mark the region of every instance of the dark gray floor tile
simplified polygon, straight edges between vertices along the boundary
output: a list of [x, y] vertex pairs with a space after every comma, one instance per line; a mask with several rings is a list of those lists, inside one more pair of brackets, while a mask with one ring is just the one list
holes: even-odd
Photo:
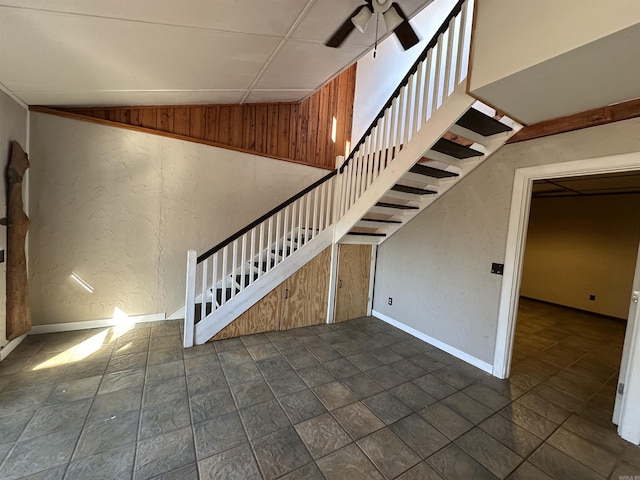
[[299, 350], [294, 350], [283, 354], [294, 369], [298, 370], [319, 364], [317, 358], [303, 348]]
[[218, 416], [193, 426], [194, 431], [196, 451], [198, 460], [203, 459], [247, 442], [248, 440], [243, 428], [242, 423], [238, 414], [236, 412]]
[[355, 402], [357, 399], [345, 386], [338, 382], [334, 382], [327, 384], [318, 386], [312, 389], [316, 396], [318, 397], [328, 410], [333, 410], [345, 405]]
[[318, 364], [298, 370], [298, 374], [307, 385], [310, 388], [335, 381], [336, 379], [334, 375], [322, 365]]
[[223, 367], [224, 372], [227, 378], [229, 385], [233, 385], [253, 381], [262, 380], [262, 375], [256, 364], [251, 362], [235, 365], [235, 364]]
[[[220, 368], [220, 365], [216, 355], [214, 354], [207, 354], [193, 357], [185, 358], [184, 363], [185, 371], [187, 375], [192, 375], [202, 373], [206, 373], [212, 369]], [[165, 363], [163, 362], [157, 362], [160, 363]]]
[[387, 365], [382, 366], [368, 371], [367, 374], [372, 378], [378, 383], [386, 389], [391, 388], [407, 381], [407, 378], [399, 374]]
[[80, 433], [80, 428], [72, 430], [66, 430], [47, 435], [41, 436], [22, 442], [18, 442], [3, 464], [2, 469], [3, 480], [10, 480], [44, 471], [69, 462]]
[[280, 398], [280, 402], [284, 410], [294, 425], [301, 422], [325, 413], [327, 410], [314, 394], [312, 391], [307, 389], [293, 394], [291, 395]]
[[321, 362], [325, 362], [335, 360], [341, 358], [341, 354], [334, 349], [329, 345], [308, 345], [306, 348]]
[[0, 392], [0, 418], [9, 415], [14, 415], [20, 412], [33, 411], [42, 405], [54, 386], [48, 385], [44, 386], [31, 388], [23, 390], [11, 391], [5, 391]]
[[347, 357], [347, 359], [361, 370], [365, 371], [369, 370], [383, 366], [383, 363], [368, 353], [361, 353]]
[[21, 480], [62, 480], [66, 470], [67, 464], [52, 468], [47, 470], [23, 477], [21, 477]]
[[522, 462], [523, 458], [518, 455], [479, 428], [474, 428], [456, 440], [456, 444], [495, 475], [500, 478], [504, 478], [509, 474]]
[[246, 347], [256, 346], [258, 345], [271, 344], [271, 341], [268, 336], [264, 333], [257, 333], [259, 334], [246, 335], [241, 337], [241, 340]]
[[209, 342], [204, 344], [191, 347], [184, 350], [184, 359], [193, 358], [198, 356], [214, 354], [216, 353], [213, 342]]
[[146, 383], [151, 384], [163, 382], [171, 378], [183, 376], [185, 375], [185, 370], [184, 361], [180, 360], [176, 360], [176, 361], [147, 366], [146, 379]]
[[220, 340], [213, 341], [212, 344], [214, 346], [217, 353], [234, 350], [239, 348], [243, 348], [244, 346], [243, 342], [242, 342], [241, 338], [237, 337], [236, 338], [232, 338]]
[[135, 476], [136, 480], [149, 479], [164, 473], [192, 463], [196, 461], [193, 438], [191, 427], [186, 427], [174, 431], [159, 435], [142, 441], [138, 443], [135, 465]]
[[135, 443], [137, 437], [140, 413], [137, 410], [121, 414], [114, 415], [106, 419], [86, 424], [82, 432], [73, 456], [73, 460], [77, 460], [81, 458], [105, 452], [130, 443]]
[[176, 348], [182, 345], [182, 340], [180, 335], [168, 335], [166, 336], [152, 336], [149, 345], [149, 349], [161, 349]]
[[[388, 346], [388, 348], [404, 358], [412, 357], [420, 353], [420, 351], [404, 342], [400, 342]], [[396, 336], [396, 333], [392, 334]]]
[[42, 407], [36, 411], [31, 420], [20, 437], [20, 441], [65, 430], [79, 428], [83, 425], [91, 404], [91, 399], [87, 399], [78, 401], [46, 406]]
[[263, 403], [244, 409], [239, 412], [247, 433], [249, 440], [254, 440], [289, 426], [292, 424], [276, 400], [271, 401]]
[[[143, 407], [147, 408], [159, 405], [163, 403], [182, 400], [186, 403], [188, 402], [187, 387], [187, 383], [185, 377], [176, 377], [157, 384], [145, 385], [143, 395]], [[215, 388], [208, 385], [203, 391], [208, 391]], [[189, 392], [193, 395], [201, 392]], [[222, 386], [226, 387], [226, 381]]]
[[432, 396], [437, 399], [440, 400], [451, 395], [457, 391], [455, 388], [431, 374], [429, 374], [413, 380], [413, 383]]
[[131, 444], [123, 447], [80, 459], [73, 462], [69, 465], [65, 476], [65, 480], [85, 480], [90, 478], [93, 480], [120, 480], [124, 478], [128, 478], [132, 477], [135, 452], [135, 444]]
[[194, 395], [225, 387], [228, 385], [224, 374], [222, 368], [216, 367], [205, 372], [187, 376], [186, 381], [190, 395]]
[[342, 383], [359, 399], [363, 399], [383, 391], [384, 389], [370, 377], [364, 373], [360, 372], [350, 377], [342, 379]]
[[121, 354], [112, 356], [106, 368], [106, 372], [102, 373], [111, 373], [120, 371], [140, 369], [146, 367], [148, 354], [145, 350], [144, 352]]
[[307, 389], [306, 385], [293, 369], [290, 370], [280, 376], [275, 378], [267, 378], [267, 381], [274, 394], [278, 397], [286, 396]]
[[417, 465], [397, 478], [397, 480], [442, 480], [442, 477], [435, 472], [432, 467], [425, 462], [422, 462]]
[[267, 340], [268, 343], [256, 345], [246, 346], [247, 350], [253, 359], [255, 361], [262, 360], [279, 356], [280, 352], [275, 345], [272, 344]]
[[386, 426], [373, 412], [360, 402], [356, 402], [333, 411], [333, 415], [355, 441]]
[[347, 340], [347, 341], [332, 344], [332, 347], [345, 357], [346, 357], [360, 353], [363, 351], [363, 347], [356, 342]]
[[[171, 349], [152, 350], [149, 352], [147, 365], [153, 365], [175, 361], [183, 359], [183, 352], [183, 348], [169, 348]], [[188, 349], [184, 350], [184, 352], [190, 352], [195, 349], [202, 346], [198, 346]], [[185, 353], [184, 358], [189, 358]], [[213, 354], [213, 349], [209, 352]]]
[[218, 358], [223, 368], [234, 365], [239, 365], [245, 363], [253, 362], [252, 357], [244, 346], [232, 350], [220, 352], [218, 355]]
[[482, 384], [476, 383], [466, 388], [463, 392], [468, 396], [479, 402], [493, 411], [497, 411], [509, 404], [512, 400], [504, 396], [493, 390], [487, 386]]
[[231, 390], [238, 406], [238, 408], [244, 408], [259, 404], [273, 399], [274, 397], [267, 383], [263, 380], [259, 380], [231, 386]]
[[357, 443], [361, 449], [381, 472], [388, 478], [393, 478], [408, 470], [421, 461], [420, 457], [413, 452], [403, 441], [388, 428], [384, 428], [361, 439]]
[[525, 462], [515, 470], [508, 478], [508, 480], [553, 480], [552, 478], [528, 462]]
[[427, 459], [427, 461], [439, 475], [448, 480], [466, 480], [470, 479], [487, 480], [494, 480], [498, 478], [453, 443], [446, 447]]
[[394, 362], [389, 365], [394, 371], [403, 377], [411, 380], [425, 375], [429, 372], [415, 364], [408, 359], [404, 359], [397, 362]]
[[451, 440], [454, 440], [472, 428], [473, 424], [458, 414], [442, 403], [436, 403], [418, 412], [421, 417], [436, 428]]
[[312, 462], [282, 477], [281, 476], [281, 480], [325, 480], [323, 476], [315, 462]]
[[181, 401], [174, 401], [155, 406], [142, 409], [140, 428], [140, 439], [142, 440], [159, 434], [168, 432], [191, 424], [189, 405]]
[[500, 415], [494, 415], [480, 424], [479, 427], [486, 432], [516, 453], [525, 458], [529, 456], [542, 442], [542, 440], [526, 430]]
[[261, 475], [249, 444], [243, 444], [226, 451], [199, 461], [198, 466], [199, 476], [200, 480], [262, 480]]
[[102, 382], [98, 391], [98, 395], [109, 393], [120, 390], [129, 389], [141, 386], [144, 384], [145, 373], [145, 369], [139, 368], [141, 369], [128, 370], [116, 372], [104, 375]]
[[0, 417], [0, 444], [11, 443], [16, 442], [27, 424], [31, 419], [34, 413], [33, 411], [22, 411], [14, 414]]
[[223, 414], [230, 413], [236, 410], [236, 406], [228, 388], [222, 388], [196, 395], [190, 396], [189, 399], [193, 423], [199, 423], [203, 421]]
[[407, 360], [416, 365], [425, 371], [422, 375], [433, 372], [445, 367], [446, 365], [440, 362], [429, 355], [424, 353], [421, 353], [407, 358]]
[[12, 443], [6, 443], [8, 444], [0, 445], [0, 465], [2, 465], [2, 463], [5, 459], [14, 446]]
[[342, 480], [346, 479], [353, 480], [382, 480], [385, 478], [381, 474], [356, 444], [350, 444], [317, 461], [318, 466], [327, 480]]
[[423, 408], [436, 402], [436, 399], [414, 384], [410, 382], [406, 382], [390, 389], [389, 390], [390, 393], [408, 407], [415, 412]]
[[303, 443], [292, 426], [286, 429], [278, 431], [254, 441], [253, 444], [257, 459], [266, 480], [271, 480], [295, 470], [309, 463], [312, 459]]
[[83, 399], [89, 398], [94, 396], [103, 378], [102, 376], [94, 376], [57, 383], [54, 387], [44, 403], [49, 405], [64, 402], [72, 402]]
[[450, 408], [457, 413], [473, 423], [478, 424], [493, 414], [495, 412], [462, 392], [458, 392], [442, 400], [442, 403]]
[[545, 440], [557, 427], [557, 425], [553, 422], [525, 407], [516, 403], [513, 403], [502, 409], [499, 413], [508, 419], [537, 436]]
[[619, 454], [629, 443], [618, 436], [615, 425], [611, 424], [606, 427], [581, 416], [574, 414], [566, 421], [562, 425], [562, 427], [588, 440], [599, 439], [598, 445], [615, 454]]
[[423, 460], [448, 444], [451, 441], [441, 433], [434, 427], [425, 421], [416, 413], [392, 424], [389, 428], [417, 453]]
[[198, 471], [198, 466], [194, 463], [169, 472], [163, 474], [154, 478], [154, 480], [199, 480]]
[[595, 472], [562, 452], [547, 444], [543, 444], [529, 459], [530, 462], [544, 472], [555, 478], [574, 478], [582, 480], [602, 480], [602, 477]]
[[539, 396], [532, 392], [529, 392], [518, 399], [517, 403], [521, 404], [533, 411], [547, 418], [555, 423], [559, 424], [566, 420], [570, 416], [571, 412], [559, 406], [554, 403]]
[[532, 390], [535, 394], [571, 412], [575, 412], [583, 405], [584, 401], [560, 391], [550, 387], [545, 384], [540, 384]]
[[467, 371], [463, 370], [459, 365], [451, 365], [433, 373], [434, 376], [439, 379], [459, 390], [465, 388], [478, 380], [477, 376], [471, 374]]
[[99, 420], [107, 419], [114, 415], [120, 415], [127, 412], [140, 409], [142, 401], [142, 388], [138, 387], [132, 389], [120, 390], [112, 393], [96, 396], [91, 407], [87, 420], [89, 422]]
[[400, 401], [387, 392], [383, 392], [363, 400], [363, 403], [378, 417], [386, 424], [389, 425], [411, 414], [413, 412]]
[[298, 434], [315, 460], [320, 458], [350, 443], [351, 439], [335, 420], [328, 412], [324, 414], [310, 419], [299, 424], [295, 427]]
[[[486, 387], [507, 399], [512, 401], [515, 400], [524, 394], [526, 390], [517, 385], [511, 379], [499, 379], [496, 377], [490, 377], [467, 388], [471, 389], [475, 386], [482, 387]], [[491, 401], [491, 405], [484, 403], [488, 406], [494, 407], [494, 401]], [[469, 395], [480, 401], [481, 399], [475, 397], [471, 394]]]
[[67, 365], [63, 372], [61, 374], [59, 378], [60, 381], [67, 381], [100, 375], [104, 375], [109, 358], [108, 356], [94, 360], [90, 360], [74, 363]]
[[621, 460], [616, 466], [614, 470], [608, 478], [611, 480], [619, 480], [636, 479], [633, 477], [637, 476], [640, 469], [636, 466], [627, 463]]
[[608, 477], [612, 472], [617, 459], [616, 455], [600, 447], [602, 439], [596, 438], [591, 441], [585, 439], [563, 428], [559, 428], [548, 440], [547, 442], [558, 450], [570, 456], [603, 476]]
[[360, 373], [360, 369], [353, 364], [345, 358], [341, 358], [336, 360], [335, 360], [324, 363], [324, 365], [336, 378], [340, 379], [344, 378]]

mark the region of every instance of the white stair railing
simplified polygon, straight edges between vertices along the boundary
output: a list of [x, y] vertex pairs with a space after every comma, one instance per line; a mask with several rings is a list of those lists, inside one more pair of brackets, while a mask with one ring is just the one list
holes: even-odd
[[454, 91], [467, 77], [473, 7], [474, 0], [459, 1], [380, 112], [372, 124], [354, 148], [339, 172], [345, 176], [341, 180], [343, 186], [339, 212], [341, 218], [372, 184], [403, 148], [421, 129]]
[[[184, 346], [188, 347], [194, 344], [195, 324], [213, 316], [216, 311], [235, 301], [249, 291], [269, 293], [264, 287], [267, 278], [281, 281], [280, 277], [269, 274], [291, 256], [304, 253], [303, 247], [337, 224], [361, 196], [370, 188], [403, 148], [416, 135], [467, 76], [473, 6], [474, 0], [466, 0], [458, 2], [403, 80], [342, 165], [331, 173], [208, 251], [198, 256], [194, 250], [188, 251], [185, 315]], [[199, 316], [196, 320], [196, 306], [201, 305]]]

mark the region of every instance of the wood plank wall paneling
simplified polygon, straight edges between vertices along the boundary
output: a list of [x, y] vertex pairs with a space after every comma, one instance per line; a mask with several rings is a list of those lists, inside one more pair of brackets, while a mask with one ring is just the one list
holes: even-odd
[[[353, 65], [306, 99], [296, 103], [276, 103], [264, 104], [122, 107], [84, 108], [61, 109], [65, 112], [126, 124], [189, 137], [235, 148], [279, 158], [292, 160], [329, 169], [334, 169], [336, 156], [345, 154], [346, 145], [351, 135], [356, 66]], [[336, 122], [335, 142], [331, 139], [334, 117]]]

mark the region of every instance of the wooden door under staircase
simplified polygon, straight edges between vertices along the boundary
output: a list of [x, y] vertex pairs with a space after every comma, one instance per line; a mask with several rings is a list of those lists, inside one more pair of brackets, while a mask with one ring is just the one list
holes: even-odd
[[335, 320], [337, 322], [358, 318], [367, 315], [368, 297], [369, 297], [372, 247], [371, 245], [360, 245], [340, 244], [339, 248], [338, 263], [338, 280], [336, 286], [336, 297]]

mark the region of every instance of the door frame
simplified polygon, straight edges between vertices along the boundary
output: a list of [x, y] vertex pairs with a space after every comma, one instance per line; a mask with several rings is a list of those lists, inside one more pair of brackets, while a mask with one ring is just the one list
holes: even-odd
[[[499, 378], [507, 378], [510, 372], [513, 344], [521, 281], [522, 266], [528, 226], [533, 181], [541, 179], [621, 172], [640, 170], [640, 152], [631, 153], [521, 168], [515, 170], [504, 263], [504, 273], [499, 304], [496, 343], [494, 354], [493, 375]], [[635, 401], [636, 406], [640, 401], [640, 352], [637, 348], [630, 352], [627, 378], [631, 384], [624, 388], [629, 392], [627, 402]], [[621, 416], [619, 432], [628, 431], [637, 432], [637, 438], [622, 437], [637, 444], [640, 440], [640, 416], [633, 418], [628, 409]], [[633, 341], [635, 345], [640, 345], [640, 329], [626, 333], [634, 335]], [[638, 374], [632, 375], [633, 370]]]

